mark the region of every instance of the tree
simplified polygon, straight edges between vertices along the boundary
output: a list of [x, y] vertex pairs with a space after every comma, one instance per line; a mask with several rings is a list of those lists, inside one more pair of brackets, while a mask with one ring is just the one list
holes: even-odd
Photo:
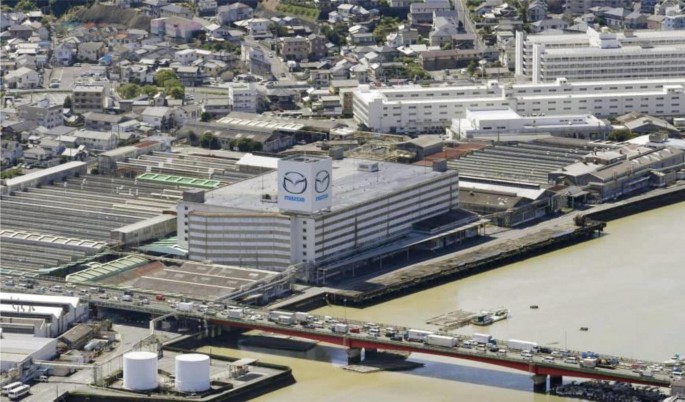
[[146, 85], [141, 88], [141, 92], [149, 97], [152, 97], [156, 95], [159, 91], [157, 87], [153, 85]]
[[207, 122], [211, 119], [211, 115], [208, 112], [204, 111], [201, 114], [200, 118], [202, 122]]
[[622, 142], [634, 138], [633, 134], [630, 130], [626, 129], [618, 129], [610, 132], [608, 138], [611, 141]]
[[130, 99], [138, 97], [141, 93], [141, 88], [137, 84], [129, 83], [123, 85], [119, 87], [118, 92], [120, 96], [124, 99]]
[[71, 112], [72, 106], [73, 108], [72, 101], [72, 100], [70, 96], [67, 96], [64, 100], [63, 104], [63, 108], [65, 109], [69, 109]]
[[18, 11], [30, 11], [35, 10], [38, 8], [33, 0], [21, 0], [16, 4], [15, 9]]
[[200, 141], [200, 145], [202, 148], [215, 149], [221, 149], [221, 144], [218, 138], [215, 136], [210, 132], [205, 132], [201, 138]]
[[182, 85], [178, 85], [176, 86], [170, 87], [167, 92], [174, 98], [177, 99], [183, 99], [185, 95], [185, 89]]
[[190, 130], [188, 133], [188, 140], [191, 146], [198, 146], [200, 142], [200, 138], [199, 137], [194, 131]]
[[468, 74], [472, 76], [475, 72], [478, 66], [475, 60], [471, 60], [466, 69]]
[[158, 71], [154, 76], [154, 80], [157, 85], [161, 87], [165, 87], [165, 83], [170, 80], [178, 80], [178, 79], [174, 71], [170, 69], [165, 69]]

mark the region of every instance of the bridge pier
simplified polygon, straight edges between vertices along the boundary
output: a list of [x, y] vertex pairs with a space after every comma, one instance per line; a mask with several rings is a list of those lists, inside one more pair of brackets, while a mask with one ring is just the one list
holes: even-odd
[[561, 376], [554, 376], [550, 375], [549, 377], [550, 381], [549, 382], [549, 389], [552, 390], [559, 386], [561, 386], [563, 383], [563, 377]]
[[531, 377], [533, 381], [533, 388], [534, 392], [539, 393], [546, 393], [547, 389], [547, 375], [532, 375]]
[[378, 354], [378, 349], [376, 348], [364, 348], [364, 360], [365, 360], [369, 358], [373, 358], [377, 356]]
[[360, 348], [348, 348], [347, 351], [348, 361], [348, 365], [356, 364], [360, 363], [362, 359], [361, 358], [362, 349]]

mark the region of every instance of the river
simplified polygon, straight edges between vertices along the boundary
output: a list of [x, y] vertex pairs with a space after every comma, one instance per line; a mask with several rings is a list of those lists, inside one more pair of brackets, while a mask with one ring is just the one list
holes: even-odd
[[[513, 338], [536, 341], [540, 344], [660, 361], [669, 358], [676, 352], [685, 352], [685, 202], [608, 223], [605, 234], [596, 239], [491, 271], [363, 309], [335, 306], [318, 309], [315, 313], [373, 322], [400, 323], [407, 326], [426, 327], [427, 319], [456, 310], [475, 311], [503, 306], [510, 310], [510, 318], [488, 327], [467, 327], [459, 329], [459, 333], [488, 332], [498, 338]], [[298, 383], [256, 399], [260, 401], [426, 401], [564, 401], [568, 399], [532, 393], [532, 382], [525, 373], [479, 364], [461, 362], [454, 359], [414, 354], [410, 360], [426, 363], [424, 367], [410, 371], [367, 374], [352, 373], [339, 368], [347, 362], [344, 349], [323, 345], [304, 353], [273, 352], [262, 349], [226, 350], [227, 354], [237, 357], [249, 356], [291, 367]], [[580, 331], [579, 327], [587, 327], [589, 331]]]

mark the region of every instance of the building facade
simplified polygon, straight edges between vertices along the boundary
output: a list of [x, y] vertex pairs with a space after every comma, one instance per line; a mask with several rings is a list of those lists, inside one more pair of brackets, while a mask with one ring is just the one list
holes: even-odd
[[528, 35], [523, 32], [516, 32], [516, 56], [515, 67], [517, 76], [526, 78], [535, 83], [542, 82], [552, 82], [561, 77], [571, 80], [591, 80], [646, 79], [654, 77], [685, 77], [685, 31], [641, 31], [617, 33], [611, 32], [605, 28], [599, 32], [589, 27], [585, 34], [539, 35]]
[[555, 83], [502, 85], [495, 81], [489, 81], [486, 85], [441, 87], [425, 87], [409, 86], [394, 88], [372, 89], [365, 85], [354, 91], [353, 110], [355, 121], [374, 131], [412, 134], [431, 133], [445, 133], [444, 129], [450, 126], [453, 118], [463, 118], [468, 108], [491, 109], [510, 108], [522, 116], [589, 114], [602, 118], [607, 118], [635, 111], [657, 117], [685, 115], [685, 78], [669, 79], [612, 81], [598, 82], [591, 81], [575, 82], [559, 79]]

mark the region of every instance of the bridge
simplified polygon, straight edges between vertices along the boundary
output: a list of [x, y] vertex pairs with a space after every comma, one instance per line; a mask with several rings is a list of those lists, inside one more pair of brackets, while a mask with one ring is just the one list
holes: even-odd
[[[614, 360], [619, 363], [614, 367], [585, 367], [577, 363], [582, 353], [576, 351], [563, 351], [559, 349], [545, 348], [547, 353], [519, 354], [513, 349], [506, 353], [471, 346], [471, 336], [432, 331], [437, 335], [452, 336], [456, 341], [453, 347], [436, 346], [420, 342], [412, 342], [405, 339], [384, 337], [367, 330], [368, 324], [336, 318], [307, 314], [307, 322], [296, 323], [292, 322], [280, 324], [269, 320], [269, 310], [240, 306], [240, 318], [227, 316], [226, 306], [211, 307], [212, 303], [201, 300], [193, 300], [193, 307], [186, 312], [166, 301], [149, 300], [144, 304], [138, 301], [143, 297], [154, 299], [149, 293], [134, 292], [132, 301], [122, 301], [123, 289], [108, 288], [106, 294], [89, 294], [80, 298], [93, 308], [129, 311], [149, 314], [159, 318], [150, 321], [150, 330], [154, 333], [154, 324], [165, 317], [174, 316], [197, 320], [204, 323], [206, 328], [235, 328], [243, 330], [257, 330], [333, 344], [347, 348], [349, 363], [359, 363], [364, 349], [366, 357], [380, 350], [422, 353], [449, 357], [504, 367], [530, 373], [536, 391], [545, 391], [548, 377], [552, 386], [561, 384], [563, 376], [632, 383], [652, 386], [667, 387], [673, 383], [670, 371], [659, 369], [660, 363], [599, 354], [599, 359]], [[335, 323], [346, 323], [360, 331], [339, 333], [332, 330]], [[401, 334], [409, 330], [404, 325], [372, 324], [381, 329], [392, 328]], [[8, 288], [3, 284], [3, 291], [35, 292], [35, 289]], [[563, 356], [573, 356], [578, 359], [574, 362], [569, 362]], [[59, 283], [38, 279], [48, 285]], [[496, 340], [496, 345], [505, 345], [506, 341]]]

